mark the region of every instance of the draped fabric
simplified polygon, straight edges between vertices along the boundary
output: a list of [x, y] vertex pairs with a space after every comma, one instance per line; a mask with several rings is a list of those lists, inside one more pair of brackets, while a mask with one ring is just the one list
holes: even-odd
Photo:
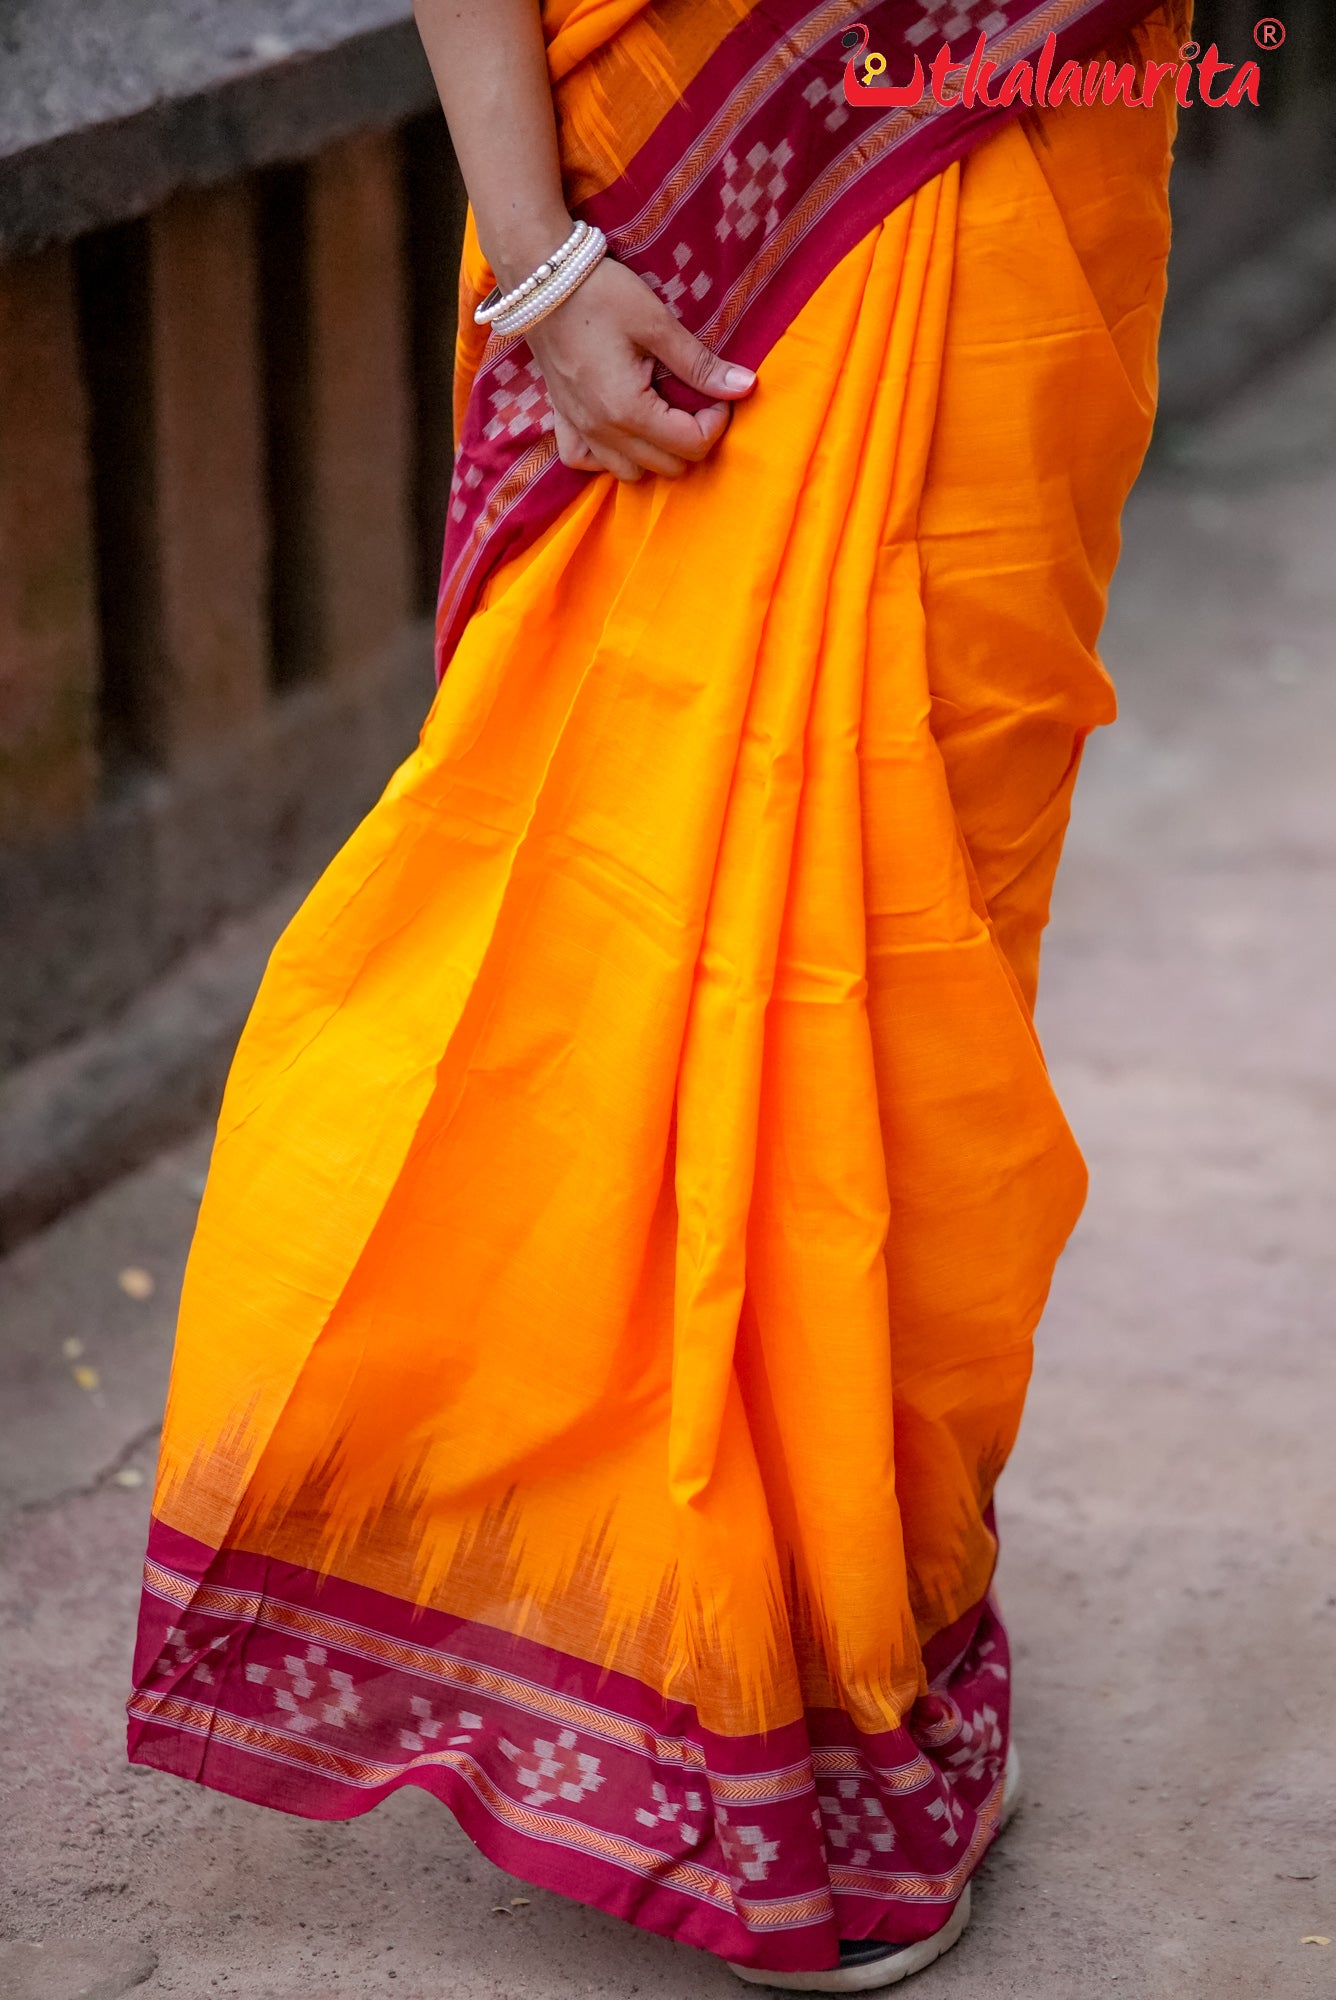
[[[636, 272], [713, 352], [755, 366], [842, 257], [905, 198], [1018, 114], [1033, 97], [1038, 72], [1082, 95], [1086, 75], [1078, 60], [1110, 35], [1128, 42], [1148, 0], [626, 0], [624, 0], [572, 0], [549, 10], [550, 60], [568, 201], [605, 232], [618, 261]], [[456, 411], [459, 442], [448, 513], [437, 621], [437, 670], [446, 666], [483, 582], [498, 562], [533, 540], [577, 496], [584, 475], [560, 465], [542, 372], [523, 338], [485, 340], [470, 312], [493, 281], [470, 230], [463, 265]], [[925, 62], [933, 66], [935, 92], [914, 108], [850, 100], [847, 85], [859, 80], [850, 49], [866, 46], [897, 75]], [[667, 374], [660, 393], [693, 407], [700, 399]], [[974, 60], [988, 55], [997, 93], [976, 88]], [[1160, 52], [1176, 56], [1188, 16], [1177, 34]]]
[[[1150, 432], [1173, 109], [1067, 108], [998, 131], [874, 223], [793, 314], [716, 453], [679, 482], [595, 480], [488, 572], [414, 752], [311, 894], [276, 948], [230, 1077], [183, 1297], [131, 1700], [132, 1756], [239, 1796], [321, 1818], [358, 1814], [407, 1782], [436, 1792], [486, 1852], [514, 1873], [742, 1962], [782, 1970], [833, 1964], [840, 1936], [916, 1940], [945, 1923], [996, 1827], [1010, 1715], [1007, 1639], [991, 1597], [994, 1486], [1018, 1427], [1038, 1315], [1085, 1185], [1031, 1022], [1040, 941], [1083, 739], [1114, 707], [1095, 649], [1126, 496]], [[612, 1], [559, 8], [558, 37], [631, 31], [645, 10]], [[1152, 14], [1144, 40], [1162, 54], [1185, 24]]]

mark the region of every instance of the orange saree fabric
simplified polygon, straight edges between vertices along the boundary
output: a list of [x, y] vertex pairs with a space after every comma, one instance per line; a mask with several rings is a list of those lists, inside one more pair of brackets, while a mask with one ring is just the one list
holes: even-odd
[[325, 1816], [360, 1811], [404, 1781], [436, 1789], [486, 1850], [518, 1873], [735, 1958], [773, 1967], [831, 1964], [838, 1936], [920, 1937], [943, 1924], [995, 1827], [1007, 1723], [1006, 1644], [988, 1597], [995, 1553], [990, 1502], [1020, 1419], [1036, 1323], [1085, 1181], [1031, 1025], [1039, 946], [1083, 738], [1114, 709], [1095, 650], [1124, 502], [1150, 432], [1172, 110], [1064, 109], [997, 135], [903, 203], [841, 262], [782, 336], [714, 458], [678, 483], [593, 480], [554, 526], [490, 576], [412, 754], [293, 920], [275, 953], [232, 1071], [187, 1280], [159, 1479], [131, 1733], [137, 1757], [255, 1799]]

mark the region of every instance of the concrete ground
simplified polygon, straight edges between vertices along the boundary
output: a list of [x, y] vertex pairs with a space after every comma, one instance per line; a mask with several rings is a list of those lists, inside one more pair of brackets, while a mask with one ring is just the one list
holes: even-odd
[[[1336, 1993], [1336, 1488], [1332, 1201], [1336, 1115], [1336, 341], [1313, 351], [1223, 423], [1179, 443], [1179, 464], [1145, 481], [1135, 502], [1106, 654], [1124, 693], [1124, 719], [1090, 750], [1048, 955], [1043, 1013], [1048, 1050], [1095, 1175], [1091, 1205], [1055, 1288], [1023, 1441], [1001, 1491], [1005, 1595], [1019, 1655], [1018, 1726], [1028, 1766], [1029, 1803], [984, 1871], [971, 1932], [924, 1980], [924, 1993], [982, 2000], [1303, 2000]], [[207, 1152], [203, 1135], [110, 1190], [18, 1251], [0, 1275], [4, 1529], [0, 2000], [109, 1999], [143, 1980], [145, 1996], [271, 2000], [550, 2000], [573, 1995], [691, 1996], [739, 1991], [719, 1964], [538, 1892], [530, 1896], [474, 1853], [438, 1805], [412, 1791], [353, 1824], [312, 1826], [125, 1767], [121, 1710], [173, 1304]]]

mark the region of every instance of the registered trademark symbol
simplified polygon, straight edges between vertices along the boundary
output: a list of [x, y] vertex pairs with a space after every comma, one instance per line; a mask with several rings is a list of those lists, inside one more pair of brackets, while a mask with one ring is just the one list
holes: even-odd
[[1267, 50], [1276, 50], [1284, 44], [1287, 32], [1284, 25], [1279, 19], [1272, 17], [1264, 17], [1256, 22], [1254, 29], [1254, 40], [1258, 47]]

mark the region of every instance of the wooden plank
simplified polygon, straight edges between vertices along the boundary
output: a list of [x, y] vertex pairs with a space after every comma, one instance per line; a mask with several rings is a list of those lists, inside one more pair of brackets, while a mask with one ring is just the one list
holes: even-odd
[[79, 363], [76, 294], [69, 251], [56, 249], [0, 267], [0, 495], [0, 840], [22, 843], [75, 823], [86, 813], [96, 792], [95, 715], [96, 645], [86, 450], [86, 410]]
[[155, 732], [162, 762], [177, 765], [208, 751], [224, 731], [246, 724], [263, 710], [268, 692], [267, 545], [255, 244], [249, 184], [179, 194], [149, 221], [154, 472], [160, 634]]
[[309, 168], [310, 444], [312, 550], [319, 586], [318, 639], [322, 669], [345, 674], [393, 639], [410, 613], [411, 563], [408, 355], [400, 172], [396, 134], [370, 132], [342, 142], [319, 155]]

